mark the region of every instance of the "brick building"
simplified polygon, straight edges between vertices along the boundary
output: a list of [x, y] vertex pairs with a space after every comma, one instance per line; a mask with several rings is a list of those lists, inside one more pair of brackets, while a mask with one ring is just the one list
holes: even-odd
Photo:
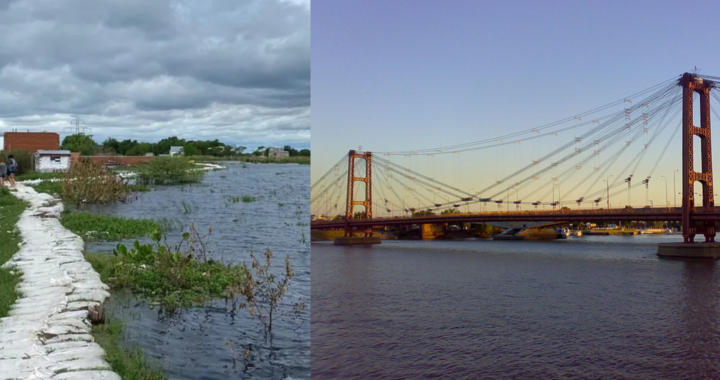
[[60, 134], [48, 132], [4, 132], [4, 151], [19, 150], [28, 150], [32, 155], [39, 150], [58, 150], [60, 146]]

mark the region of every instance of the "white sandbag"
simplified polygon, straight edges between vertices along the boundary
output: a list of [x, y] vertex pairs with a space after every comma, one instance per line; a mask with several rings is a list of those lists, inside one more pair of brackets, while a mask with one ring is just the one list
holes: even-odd
[[32, 188], [18, 184], [15, 195], [29, 204], [28, 209], [21, 215], [17, 225], [22, 240], [19, 251], [2, 266], [23, 274], [17, 288], [21, 295], [6, 317], [0, 319], [0, 378], [41, 380], [58, 379], [96, 379], [119, 380], [119, 376], [112, 372], [104, 357], [104, 352], [90, 334], [91, 325], [87, 319], [88, 308], [101, 304], [109, 295], [108, 286], [102, 283], [99, 276], [85, 260], [83, 255], [84, 243], [81, 238], [62, 227], [58, 219], [63, 209], [63, 204], [48, 194], [39, 194]]

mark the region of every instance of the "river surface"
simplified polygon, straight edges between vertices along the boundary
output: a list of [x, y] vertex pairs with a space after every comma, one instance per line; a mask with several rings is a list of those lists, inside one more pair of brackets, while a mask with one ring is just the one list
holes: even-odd
[[[297, 379], [310, 377], [310, 321], [309, 166], [292, 164], [259, 164], [223, 163], [228, 169], [208, 173], [201, 185], [156, 187], [154, 191], [140, 194], [137, 200], [128, 203], [92, 208], [93, 212], [132, 217], [162, 219], [164, 224], [176, 226], [168, 234], [169, 243], [177, 243], [183, 229], [193, 224], [204, 234], [209, 227], [213, 228], [209, 241], [210, 258], [229, 263], [250, 262], [249, 255], [251, 250], [260, 258], [264, 258], [263, 253], [268, 247], [274, 254], [273, 271], [279, 275], [284, 272], [284, 257], [289, 254], [295, 274], [283, 303], [286, 309], [302, 299], [308, 306], [298, 317], [276, 320], [271, 335], [266, 335], [261, 324], [245, 310], [233, 311], [223, 299], [170, 316], [124, 292], [113, 294], [106, 304], [109, 316], [123, 320], [126, 324], [126, 337], [131, 346], [135, 343], [167, 369], [170, 379], [226, 379], [230, 378]], [[87, 243], [86, 250], [92, 252], [111, 252], [116, 243]], [[245, 195], [257, 197], [255, 202], [243, 202], [236, 198]]]
[[312, 244], [312, 297], [314, 305], [312, 320], [312, 373], [314, 379], [421, 378], [514, 379], [651, 379], [664, 378], [681, 379], [720, 378], [720, 269], [714, 260], [669, 260], [656, 257], [657, 243], [682, 241], [682, 236], [641, 235], [637, 236], [590, 236], [551, 241], [500, 241], [484, 240], [430, 241], [387, 241], [372, 247], [337, 247], [324, 242]]

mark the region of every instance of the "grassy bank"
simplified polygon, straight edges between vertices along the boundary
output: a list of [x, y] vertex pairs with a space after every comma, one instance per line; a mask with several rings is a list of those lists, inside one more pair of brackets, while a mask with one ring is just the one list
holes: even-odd
[[147, 236], [153, 232], [162, 230], [162, 227], [155, 221], [147, 219], [136, 219], [82, 212], [64, 212], [61, 217], [61, 222], [64, 227], [79, 235], [86, 241], [108, 240], [113, 241], [117, 241], [128, 238]]
[[[0, 265], [4, 264], [19, 250], [20, 236], [16, 229], [16, 225], [20, 216], [26, 207], [25, 203], [12, 196], [5, 187], [0, 190]], [[0, 317], [5, 317], [19, 295], [16, 289], [16, 287], [20, 280], [20, 275], [11, 273], [11, 270], [0, 268]]]
[[35, 180], [40, 179], [44, 180], [60, 178], [65, 178], [65, 172], [52, 172], [48, 173], [42, 172], [30, 172], [28, 173], [20, 174], [15, 177], [16, 181]]
[[105, 359], [112, 367], [113, 371], [117, 373], [123, 380], [158, 380], [167, 379], [168, 377], [164, 370], [158, 365], [150, 361], [144, 356], [143, 351], [139, 348], [123, 348], [122, 344], [124, 340], [124, 324], [120, 321], [116, 320], [112, 320], [103, 325], [94, 325], [92, 329], [92, 334], [96, 342], [102, 347], [105, 352]]

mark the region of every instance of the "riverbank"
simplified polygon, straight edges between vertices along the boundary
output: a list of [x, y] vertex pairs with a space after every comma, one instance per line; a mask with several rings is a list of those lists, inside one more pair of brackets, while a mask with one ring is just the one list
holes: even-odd
[[37, 192], [30, 187], [19, 184], [13, 194], [28, 204], [28, 208], [21, 215], [17, 224], [23, 242], [18, 252], [3, 266], [23, 273], [18, 288], [20, 295], [5, 318], [0, 319], [0, 373], [6, 378], [65, 379], [74, 377], [73, 372], [83, 372], [82, 376], [107, 379], [121, 379], [104, 359], [104, 352], [91, 336], [91, 325], [88, 319], [88, 309], [101, 305], [109, 295], [107, 287], [83, 256], [83, 239], [61, 226], [59, 218], [63, 210], [63, 204], [50, 195]]

